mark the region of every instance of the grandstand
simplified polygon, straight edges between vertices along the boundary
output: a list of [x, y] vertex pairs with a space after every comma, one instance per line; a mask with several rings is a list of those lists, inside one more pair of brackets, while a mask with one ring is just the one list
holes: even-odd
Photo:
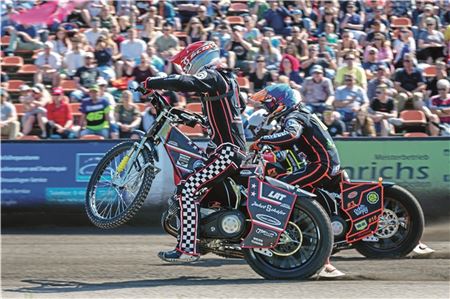
[[[181, 71], [168, 60], [187, 44], [200, 40], [212, 40], [220, 46], [223, 65], [236, 71], [238, 83], [245, 98], [270, 84], [285, 82], [302, 94], [304, 104], [321, 117], [334, 137], [359, 136], [363, 137], [388, 136], [422, 137], [437, 136], [442, 132], [435, 124], [450, 124], [450, 84], [447, 70], [449, 65], [450, 11], [446, 1], [418, 1], [369, 0], [349, 1], [324, 0], [278, 1], [265, 0], [255, 1], [194, 1], [160, 0], [146, 1], [138, 0], [118, 1], [98, 0], [86, 1], [82, 0], [72, 1], [63, 9], [51, 1], [26, 1], [9, 0], [1, 2], [1, 52], [2, 122], [20, 122], [20, 132], [12, 133], [10, 127], [2, 128], [2, 139], [31, 138], [76, 138], [85, 129], [83, 104], [95, 91], [107, 110], [114, 111], [115, 119], [104, 126], [110, 129], [108, 138], [117, 138], [116, 130], [121, 130], [117, 123], [127, 123], [121, 112], [125, 109], [143, 120], [132, 124], [140, 128], [151, 119], [154, 112], [143, 97], [134, 94], [132, 104], [123, 104], [122, 94], [130, 81], [140, 82], [159, 73], [176, 74]], [[172, 104], [200, 113], [199, 98], [194, 94], [164, 92]], [[204, 132], [198, 128], [181, 127], [187, 134], [195, 138], [204, 137]], [[247, 120], [256, 110], [250, 100], [243, 116]], [[49, 129], [48, 120], [62, 127], [66, 135]], [[18, 119], [6, 119], [11, 110], [16, 110]], [[64, 104], [55, 104], [55, 97]], [[8, 97], [10, 104], [2, 102]], [[253, 137], [249, 130], [247, 138]]]

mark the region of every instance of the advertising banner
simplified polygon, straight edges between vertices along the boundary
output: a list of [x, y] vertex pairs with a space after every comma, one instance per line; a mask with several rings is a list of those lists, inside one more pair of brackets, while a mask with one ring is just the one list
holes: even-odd
[[[63, 141], [41, 142], [1, 142], [1, 194], [2, 207], [33, 206], [44, 204], [84, 204], [85, 190], [91, 174], [98, 162], [107, 151], [120, 141]], [[385, 181], [392, 181], [408, 189], [422, 202], [433, 202], [430, 206], [424, 207], [425, 210], [434, 207], [448, 211], [450, 197], [450, 140], [445, 138], [423, 140], [402, 138], [403, 139], [341, 139], [336, 142], [340, 153], [342, 165], [353, 180], [378, 180], [378, 177], [383, 177]], [[160, 160], [156, 165], [163, 170], [156, 178], [152, 185], [147, 204], [159, 204], [174, 192], [172, 165], [164, 150], [159, 149]], [[200, 147], [206, 142], [200, 142]]]

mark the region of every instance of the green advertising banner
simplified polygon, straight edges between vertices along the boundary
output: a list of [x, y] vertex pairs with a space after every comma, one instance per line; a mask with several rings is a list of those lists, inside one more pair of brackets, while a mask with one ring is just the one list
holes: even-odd
[[371, 139], [367, 141], [351, 139], [347, 140], [343, 139], [336, 141], [340, 156], [342, 166], [353, 180], [377, 180], [381, 177], [386, 181], [394, 182], [410, 191], [418, 198], [425, 210], [444, 209], [448, 215], [450, 203], [450, 139], [431, 139], [423, 140], [402, 138], [404, 139], [385, 139], [381, 140]]

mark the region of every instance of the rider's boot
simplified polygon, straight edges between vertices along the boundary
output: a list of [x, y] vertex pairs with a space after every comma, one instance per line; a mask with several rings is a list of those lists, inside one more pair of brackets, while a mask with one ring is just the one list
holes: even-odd
[[419, 244], [414, 248], [413, 252], [418, 255], [426, 255], [430, 254], [434, 252], [434, 250], [429, 247], [425, 244], [421, 242], [419, 242]]
[[318, 277], [321, 278], [335, 278], [344, 276], [345, 274], [332, 265], [329, 260], [328, 260], [323, 269], [318, 273]]
[[163, 260], [167, 262], [172, 262], [176, 263], [178, 262], [185, 263], [194, 262], [198, 260], [199, 260], [200, 256], [199, 255], [195, 255], [187, 254], [182, 252], [177, 248], [173, 249], [175, 250], [167, 251], [162, 251], [158, 253], [158, 257]]

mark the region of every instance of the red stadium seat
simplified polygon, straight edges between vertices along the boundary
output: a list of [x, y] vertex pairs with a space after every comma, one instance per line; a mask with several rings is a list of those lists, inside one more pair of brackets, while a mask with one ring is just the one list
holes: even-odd
[[425, 114], [421, 111], [417, 110], [405, 110], [400, 113], [400, 118], [402, 119], [403, 123], [407, 125], [410, 124], [426, 124], [427, 122]]
[[12, 71], [16, 71], [22, 67], [24, 63], [23, 58], [19, 56], [5, 56], [7, 57], [3, 57], [2, 60], [1, 65], [4, 70]]
[[246, 3], [238, 2], [236, 3], [231, 3], [230, 8], [229, 6], [228, 13], [231, 15], [236, 15], [249, 12], [248, 6]]
[[404, 134], [404, 137], [429, 137], [429, 135], [425, 133], [421, 132], [409, 132]]
[[395, 28], [404, 27], [408, 27], [408, 28], [412, 26], [412, 22], [411, 21], [409, 18], [399, 17], [401, 18], [393, 18], [391, 22], [391, 27]]
[[41, 140], [38, 136], [32, 135], [23, 135], [25, 136], [21, 136], [16, 139], [18, 140]]
[[246, 77], [237, 77], [237, 82], [241, 90], [242, 89], [248, 91], [250, 88], [250, 83], [248, 78]]
[[20, 117], [24, 115], [24, 105], [20, 103], [15, 103], [17, 104], [14, 104], [18, 117]]
[[242, 25], [246, 24], [244, 22], [244, 18], [240, 16], [227, 16], [226, 19], [230, 25]]
[[436, 75], [437, 70], [435, 65], [433, 65], [426, 67], [423, 71], [423, 75], [426, 77], [435, 77]]
[[77, 89], [77, 85], [75, 81], [73, 80], [62, 80], [60, 84], [64, 92], [71, 92]]
[[78, 139], [85, 140], [102, 140], [106, 139], [102, 136], [90, 134], [89, 134], [82, 136]]
[[25, 64], [19, 69], [18, 74], [35, 74], [38, 70], [37, 66], [32, 64]]
[[26, 83], [22, 80], [9, 80], [8, 83], [7, 91], [10, 92], [14, 93], [18, 93], [20, 91], [19, 87], [23, 85]]

